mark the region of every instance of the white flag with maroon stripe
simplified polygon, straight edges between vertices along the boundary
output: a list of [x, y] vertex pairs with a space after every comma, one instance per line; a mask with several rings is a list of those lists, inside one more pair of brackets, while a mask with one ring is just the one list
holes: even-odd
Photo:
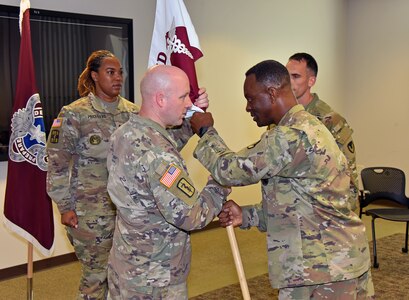
[[198, 59], [203, 56], [200, 47], [199, 40], [186, 8], [182, 0], [157, 0], [156, 7], [155, 23], [154, 28], [149, 59], [148, 67], [158, 64], [163, 64], [176, 66], [184, 70], [189, 78], [191, 90], [190, 95], [192, 101], [197, 98], [199, 90], [194, 62]]

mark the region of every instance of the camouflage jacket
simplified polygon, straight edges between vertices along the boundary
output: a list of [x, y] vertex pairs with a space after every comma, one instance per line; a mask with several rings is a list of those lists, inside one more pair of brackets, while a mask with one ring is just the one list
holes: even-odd
[[129, 291], [137, 287], [161, 287], [185, 282], [190, 268], [191, 251], [189, 231], [202, 228], [208, 224], [219, 212], [229, 190], [219, 185], [211, 179], [199, 194], [190, 178], [183, 159], [178, 151], [176, 144], [167, 131], [154, 121], [134, 115], [112, 135], [107, 164], [109, 172], [108, 191], [117, 209], [117, 218], [109, 263], [116, 274], [121, 290]]
[[274, 288], [319, 284], [356, 278], [368, 270], [370, 266], [369, 254], [364, 223], [348, 208], [349, 180], [346, 158], [341, 153], [329, 131], [314, 117], [305, 111], [301, 105], [296, 105], [284, 116], [278, 125], [265, 132], [259, 141], [236, 153], [231, 151], [213, 128], [209, 129], [199, 141], [194, 154], [218, 182], [224, 185], [239, 186], [249, 185], [261, 181], [262, 201], [259, 205], [252, 205], [243, 208], [242, 228], [256, 226], [262, 231], [267, 231], [267, 238], [270, 280]]
[[[78, 215], [115, 215], [115, 207], [109, 198], [106, 188], [108, 176], [106, 165], [106, 159], [109, 146], [109, 139], [113, 131], [128, 120], [130, 113], [136, 113], [140, 110], [137, 105], [121, 97], [115, 111], [111, 113], [105, 103], [91, 93], [86, 97], [80, 99], [62, 108], [58, 116], [54, 121], [48, 138], [47, 149], [49, 157], [47, 180], [47, 192], [58, 207], [60, 214], [74, 209]], [[186, 144], [192, 133], [189, 123], [185, 122], [181, 128], [168, 129], [170, 133], [181, 147]]]
[[352, 137], [353, 130], [352, 129], [343, 117], [336, 112], [325, 102], [319, 99], [318, 95], [313, 93], [313, 99], [305, 108], [308, 112], [317, 117], [321, 121], [322, 121], [334, 137], [339, 147], [347, 159], [350, 172], [351, 181], [350, 182], [350, 201], [351, 209], [354, 210], [357, 208], [359, 187], [358, 182], [358, 174], [356, 166], [356, 156], [354, 143]]
[[101, 214], [110, 215], [115, 214], [115, 209], [107, 193], [106, 187], [108, 175], [106, 167], [106, 160], [109, 144], [109, 139], [114, 130], [127, 121], [130, 113], [139, 111], [139, 107], [133, 103], [121, 97], [115, 112], [111, 113], [101, 100], [90, 93], [89, 96], [81, 98], [62, 108], [58, 116], [54, 121], [48, 138], [47, 149], [49, 159], [47, 177], [47, 192], [57, 205], [61, 214], [74, 209], [78, 215], [97, 215]]

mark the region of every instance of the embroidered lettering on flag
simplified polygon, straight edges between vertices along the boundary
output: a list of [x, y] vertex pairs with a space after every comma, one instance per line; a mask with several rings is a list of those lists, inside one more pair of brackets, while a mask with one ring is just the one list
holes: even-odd
[[171, 165], [167, 170], [160, 180], [160, 182], [169, 188], [171, 187], [181, 172], [181, 170], [175, 166], [173, 165]]

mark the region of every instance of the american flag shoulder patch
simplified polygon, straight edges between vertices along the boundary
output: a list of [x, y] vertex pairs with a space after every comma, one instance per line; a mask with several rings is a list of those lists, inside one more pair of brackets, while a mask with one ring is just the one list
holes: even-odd
[[54, 128], [56, 128], [61, 127], [62, 123], [62, 118], [58, 118], [54, 119], [52, 126]]
[[181, 169], [173, 165], [170, 165], [169, 167], [162, 176], [160, 180], [161, 183], [167, 187], [170, 188], [178, 177], [181, 172]]

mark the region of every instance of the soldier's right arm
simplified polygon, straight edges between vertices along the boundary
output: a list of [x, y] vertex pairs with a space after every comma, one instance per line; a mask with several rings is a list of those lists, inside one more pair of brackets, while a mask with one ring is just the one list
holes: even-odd
[[180, 166], [177, 161], [170, 162], [162, 161], [155, 170], [155, 172], [150, 174], [149, 179], [152, 191], [155, 198], [156, 205], [167, 222], [183, 230], [189, 231], [203, 228], [213, 220], [221, 210], [222, 204], [232, 189], [220, 185], [210, 177], [204, 189], [199, 193], [186, 172]]
[[288, 142], [284, 139], [280, 137], [281, 133], [276, 133], [271, 130], [264, 133], [259, 141], [237, 152], [230, 150], [224, 141], [218, 134], [215, 128], [211, 127], [199, 141], [195, 149], [193, 154], [200, 162], [220, 184], [228, 186], [244, 186], [257, 183], [264, 178], [273, 176], [279, 172], [285, 165], [291, 162], [291, 157], [287, 153], [288, 147]]
[[75, 201], [73, 194], [76, 188], [77, 176], [76, 164], [73, 161], [73, 157], [76, 153], [76, 147], [80, 133], [80, 122], [79, 117], [66, 107], [63, 107], [57, 118], [54, 121], [49, 134], [47, 145], [48, 162], [47, 183], [47, 193], [57, 205], [61, 214], [70, 211], [75, 210]]

